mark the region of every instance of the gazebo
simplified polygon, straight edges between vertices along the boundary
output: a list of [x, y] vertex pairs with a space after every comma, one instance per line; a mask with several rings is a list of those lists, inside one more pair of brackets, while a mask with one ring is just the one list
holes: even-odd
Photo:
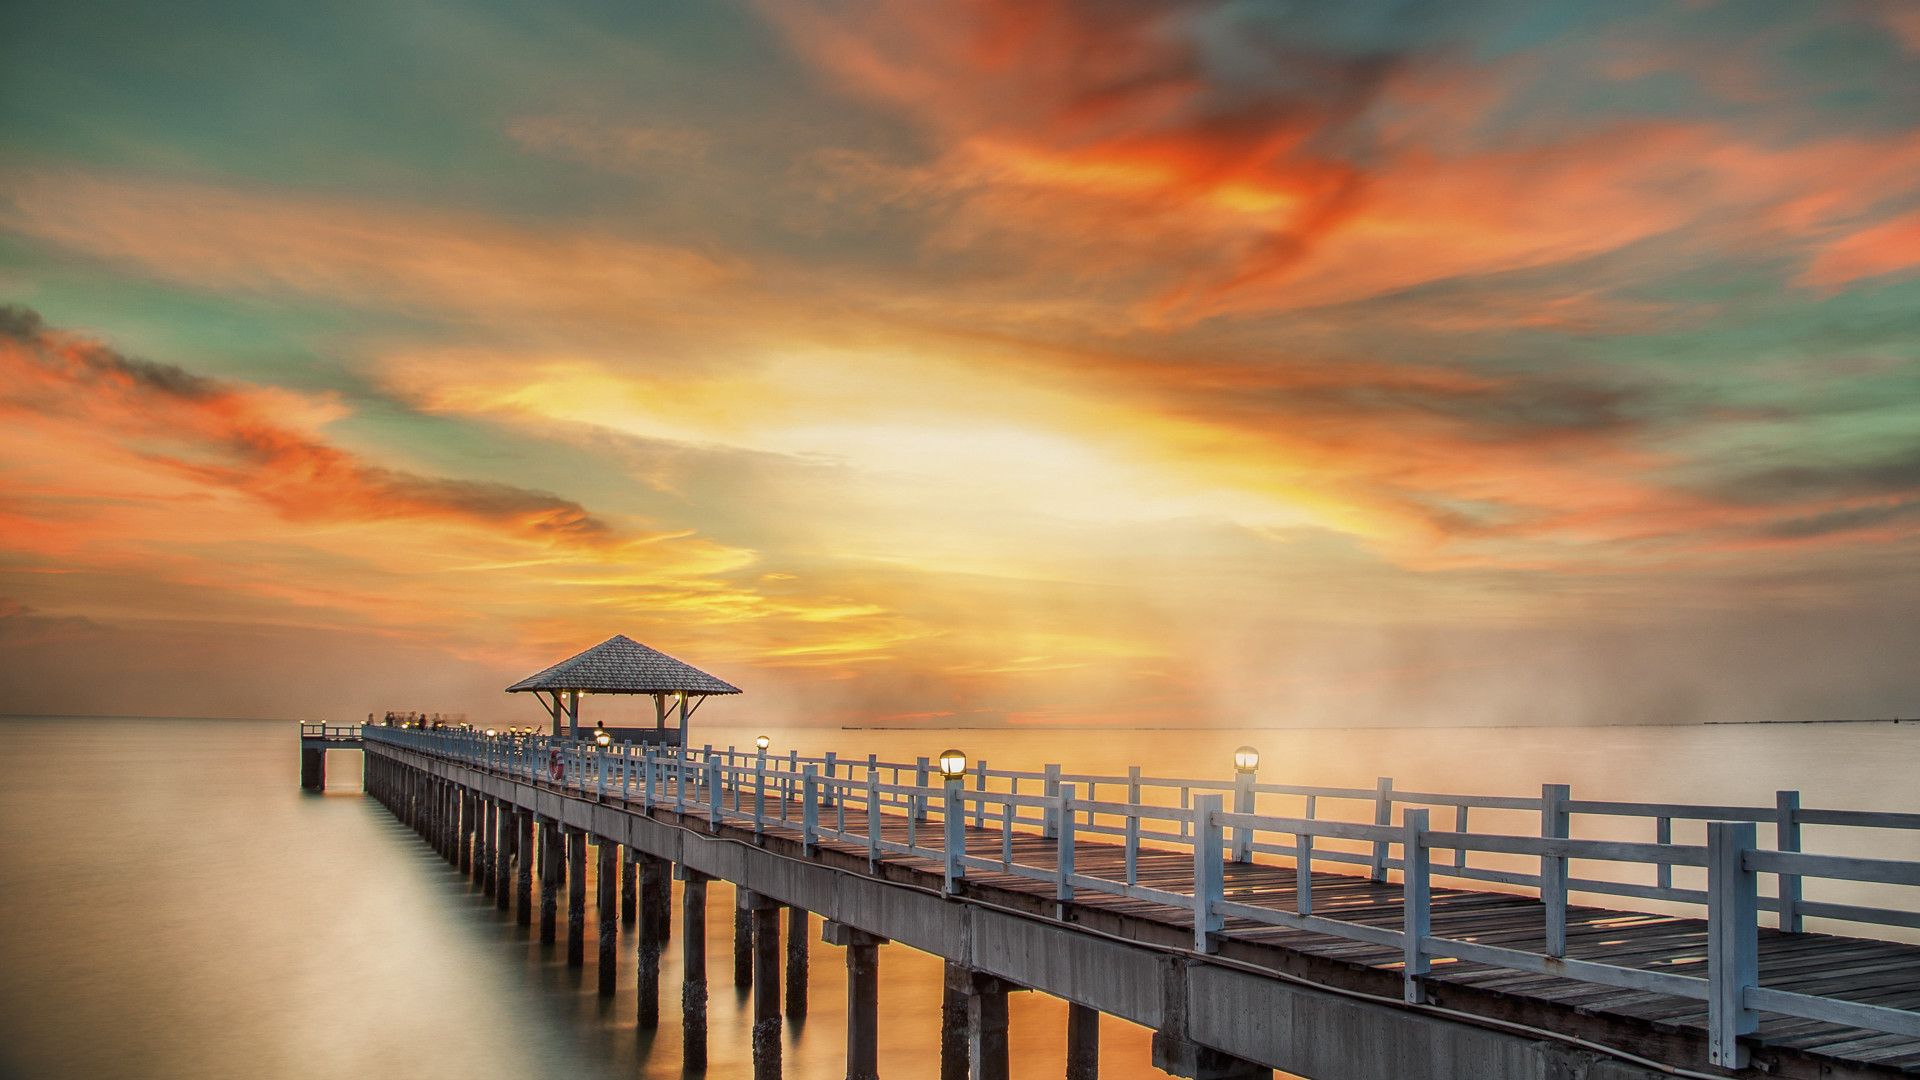
[[[741, 694], [738, 688], [623, 635], [617, 636], [507, 687], [507, 693], [532, 692], [552, 716], [554, 738], [562, 736], [562, 719], [567, 720], [567, 736], [578, 739], [579, 701], [583, 694], [652, 695], [656, 709], [655, 728], [603, 729], [621, 740], [685, 746], [689, 718], [707, 696]], [[677, 703], [679, 728], [667, 728], [666, 719]], [[689, 698], [701, 699], [689, 709]]]

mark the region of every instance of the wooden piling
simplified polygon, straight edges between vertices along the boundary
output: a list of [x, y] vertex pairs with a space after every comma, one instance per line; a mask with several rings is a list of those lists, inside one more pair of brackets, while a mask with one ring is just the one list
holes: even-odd
[[781, 955], [780, 950], [780, 912], [778, 906], [757, 897], [758, 905], [753, 912], [754, 961], [752, 1050], [754, 1066], [754, 1080], [780, 1080], [782, 1069], [782, 1022], [780, 1012]]
[[847, 1080], [878, 1080], [877, 1060], [878, 1002], [878, 948], [886, 940], [829, 920], [823, 928], [823, 940], [846, 948], [847, 986], [846, 1027], [847, 1043]]
[[968, 1080], [970, 1069], [968, 1055], [967, 991], [972, 973], [963, 965], [948, 960], [944, 970], [940, 1041], [941, 1051], [941, 1080]]
[[707, 878], [696, 871], [684, 870], [683, 898], [683, 1068], [688, 1072], [704, 1071], [707, 1063], [707, 1017], [706, 930]]
[[737, 990], [749, 990], [752, 985], [753, 956], [752, 952], [753, 928], [752, 918], [748, 910], [736, 903], [734, 918], [734, 984]]
[[525, 811], [515, 811], [514, 816], [516, 827], [517, 874], [516, 919], [517, 925], [524, 927], [531, 926], [533, 865], [534, 861], [533, 816]]
[[474, 814], [477, 796], [473, 792], [463, 790], [460, 802], [460, 818], [457, 841], [459, 849], [459, 869], [463, 877], [470, 877], [472, 872], [472, 838], [475, 831]]
[[497, 841], [497, 806], [491, 798], [483, 798], [479, 817], [482, 855], [478, 861], [476, 872], [483, 895], [492, 897], [496, 886], [495, 863], [498, 858]]
[[1094, 1008], [1070, 1001], [1068, 1005], [1066, 1080], [1097, 1080], [1098, 1072], [1100, 1011]]
[[587, 835], [582, 831], [570, 829], [566, 831], [567, 865], [567, 964], [571, 967], [584, 967], [585, 921], [585, 876]]
[[808, 1009], [808, 954], [810, 922], [808, 910], [797, 906], [788, 907], [788, 920], [786, 944], [786, 1017], [797, 1022], [805, 1019]]
[[541, 820], [540, 825], [540, 942], [544, 945], [552, 945], [556, 939], [557, 893], [561, 869], [560, 835], [557, 823]]
[[669, 925], [671, 901], [670, 863], [641, 855], [636, 863], [628, 863], [628, 869], [637, 871], [638, 888], [629, 893], [637, 893], [637, 946], [639, 999], [637, 1009], [637, 1024], [643, 1031], [657, 1028], [659, 1021], [659, 962], [668, 938], [663, 928]]
[[604, 997], [613, 997], [617, 988], [617, 939], [618, 919], [616, 883], [620, 873], [619, 846], [601, 838], [597, 846], [598, 857], [596, 906], [598, 911], [599, 935], [598, 966], [598, 993]]
[[301, 787], [306, 790], [320, 792], [324, 790], [325, 778], [325, 749], [303, 747], [301, 751]]
[[1009, 1080], [1009, 1062], [1007, 985], [995, 978], [974, 974], [967, 1000], [967, 1045], [970, 1067], [969, 1080]]
[[491, 816], [495, 822], [494, 898], [497, 911], [506, 911], [510, 909], [511, 875], [513, 858], [514, 838], [510, 808], [506, 803], [496, 801]]
[[630, 846], [624, 847], [621, 863], [621, 920], [624, 925], [630, 926], [635, 924], [638, 903], [636, 893], [636, 858], [634, 850]]

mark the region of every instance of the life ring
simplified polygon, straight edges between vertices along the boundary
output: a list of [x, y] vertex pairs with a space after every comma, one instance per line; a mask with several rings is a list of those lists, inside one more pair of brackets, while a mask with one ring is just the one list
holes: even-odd
[[548, 769], [550, 778], [557, 783], [564, 780], [566, 769], [561, 750], [550, 750]]

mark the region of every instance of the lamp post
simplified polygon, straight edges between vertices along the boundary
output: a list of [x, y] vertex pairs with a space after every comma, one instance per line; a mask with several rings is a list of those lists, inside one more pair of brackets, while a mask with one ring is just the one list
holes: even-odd
[[944, 891], [950, 895], [956, 891], [957, 883], [964, 878], [965, 829], [962, 805], [963, 783], [968, 763], [964, 753], [956, 748], [941, 751], [938, 757], [939, 770], [944, 782], [945, 793], [943, 817], [944, 835]]
[[765, 810], [765, 770], [766, 756], [770, 743], [769, 737], [764, 734], [756, 737], [755, 744], [757, 751], [755, 767], [755, 810], [754, 814], [756, 838], [764, 832]]
[[[1259, 759], [1258, 750], [1250, 745], [1242, 745], [1233, 752], [1233, 760], [1236, 773], [1234, 813], [1249, 815], [1254, 814], [1255, 798], [1254, 787]], [[1250, 863], [1253, 838], [1253, 829], [1242, 827], [1235, 830], [1231, 859], [1235, 862]]]

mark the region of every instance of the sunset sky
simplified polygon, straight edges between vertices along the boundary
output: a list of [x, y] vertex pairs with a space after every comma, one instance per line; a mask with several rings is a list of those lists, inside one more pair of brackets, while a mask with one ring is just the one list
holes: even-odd
[[626, 633], [745, 688], [707, 713], [720, 722], [1221, 725], [1565, 724], [1920, 716], [1920, 7], [1911, 3], [1059, 2], [215, 3], [33, 3], [10, 9], [0, 60], [0, 712], [349, 717], [399, 707], [531, 722], [539, 709], [502, 686], [615, 633]]

